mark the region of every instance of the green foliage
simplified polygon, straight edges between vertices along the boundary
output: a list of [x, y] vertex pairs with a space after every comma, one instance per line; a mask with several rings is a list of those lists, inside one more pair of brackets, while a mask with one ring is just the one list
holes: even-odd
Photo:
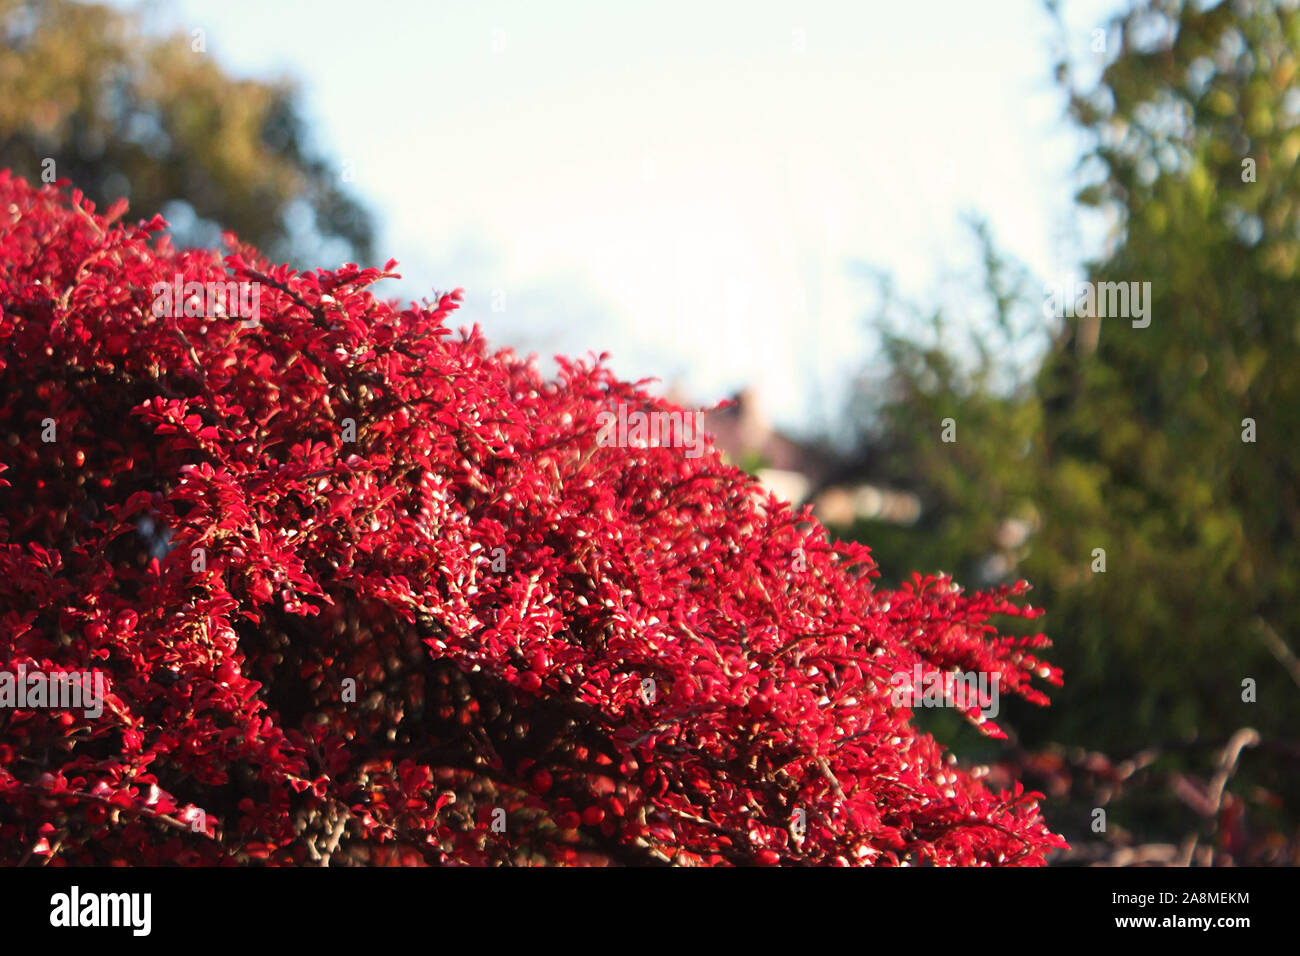
[[211, 245], [220, 229], [234, 230], [242, 240], [264, 248], [273, 258], [316, 262], [319, 258], [370, 261], [371, 223], [368, 214], [343, 190], [339, 175], [313, 153], [292, 86], [231, 79], [191, 35], [149, 37], [136, 15], [107, 6], [60, 0], [0, 0], [0, 90], [0, 165], [35, 182], [69, 178], [101, 207], [124, 196], [139, 215], [168, 214], [180, 245]]
[[[1293, 648], [1300, 644], [1300, 553], [1300, 221], [1300, 91], [1297, 87], [1300, 14], [1272, 3], [1235, 1], [1202, 12], [1198, 5], [1163, 0], [1139, 4], [1114, 24], [1123, 44], [1094, 89], [1078, 90], [1068, 63], [1059, 69], [1074, 119], [1096, 144], [1081, 168], [1096, 173], [1079, 202], [1112, 214], [1118, 226], [1101, 260], [1088, 264], [1088, 280], [1151, 282], [1150, 326], [1136, 329], [1127, 318], [1068, 319], [1044, 328], [1040, 295], [1008, 273], [985, 234], [987, 284], [994, 320], [978, 324], [979, 348], [953, 341], [937, 318], [931, 336], [885, 334], [888, 375], [860, 407], [868, 471], [921, 493], [927, 511], [911, 529], [861, 528], [888, 575], [908, 565], [935, 563], [975, 584], [988, 577], [1029, 578], [1067, 677], [1058, 705], [1019, 727], [1025, 740], [1057, 739], [1120, 751], [1172, 739], [1221, 740], [1246, 724], [1271, 737], [1295, 732], [1300, 693], [1261, 635], [1271, 629]], [[1006, 358], [1036, 341], [1043, 359], [1034, 374], [1016, 375]], [[939, 422], [949, 416], [957, 422], [958, 442], [942, 443]], [[1241, 701], [1241, 681], [1258, 681], [1258, 704]], [[1105, 548], [1106, 573], [1092, 571], [1095, 548]], [[1256, 442], [1242, 441], [1245, 418], [1256, 420]], [[1019, 543], [1006, 519], [1018, 519], [1030, 534]], [[1016, 315], [1034, 317], [1038, 328], [1008, 321]]]

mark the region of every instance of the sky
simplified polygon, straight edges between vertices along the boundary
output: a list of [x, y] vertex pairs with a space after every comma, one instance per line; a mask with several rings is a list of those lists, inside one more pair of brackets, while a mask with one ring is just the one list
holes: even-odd
[[[626, 378], [656, 377], [703, 406], [755, 385], [768, 417], [791, 430], [836, 426], [848, 377], [873, 359], [866, 318], [874, 296], [863, 272], [882, 269], [911, 298], [940, 299], [957, 309], [976, 300], [968, 271], [975, 255], [965, 216], [985, 217], [1000, 247], [1047, 280], [1074, 268], [1089, 250], [1072, 210], [1075, 164], [1086, 143], [1063, 120], [1064, 100], [1050, 78], [1054, 29], [1039, 0], [937, 0], [933, 2], [606, 2], [282, 2], [259, 0], [124, 0], [117, 5], [147, 10], [153, 24], [204, 32], [208, 54], [236, 76], [295, 79], [316, 141], [378, 218], [378, 259], [397, 258], [404, 279], [388, 291], [408, 299], [459, 286], [467, 291], [459, 323], [480, 323], [492, 342], [547, 356], [609, 351], [613, 369]], [[1093, 33], [1118, 5], [1112, 0], [1065, 0], [1069, 43], [1087, 57]]]

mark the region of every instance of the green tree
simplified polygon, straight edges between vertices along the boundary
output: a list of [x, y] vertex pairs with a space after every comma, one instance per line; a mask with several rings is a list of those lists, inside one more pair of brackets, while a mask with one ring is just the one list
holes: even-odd
[[0, 90], [0, 164], [35, 182], [68, 178], [100, 206], [123, 196], [129, 200], [134, 214], [146, 216], [162, 211], [172, 223], [175, 240], [185, 246], [212, 246], [220, 229], [232, 230], [273, 257], [301, 263], [347, 259], [370, 262], [372, 224], [368, 213], [345, 191], [340, 175], [313, 152], [292, 85], [235, 79], [223, 72], [206, 48], [206, 38], [192, 35], [149, 36], [137, 14], [102, 5], [59, 0], [0, 0]]
[[[959, 341], [941, 315], [929, 323], [933, 336], [885, 334], [888, 375], [864, 389], [859, 412], [867, 471], [920, 492], [927, 512], [915, 529], [857, 528], [889, 574], [907, 564], [940, 565], [967, 580], [1028, 577], [1067, 680], [1052, 709], [1021, 722], [1027, 743], [1056, 739], [1121, 752], [1169, 740], [1222, 740], [1243, 725], [1256, 726], [1268, 741], [1295, 732], [1300, 703], [1287, 647], [1300, 646], [1300, 496], [1300, 175], [1300, 90], [1297, 86], [1300, 16], [1292, 6], [1244, 0], [1203, 9], [1201, 4], [1150, 0], [1117, 17], [1109, 32], [1116, 49], [1096, 84], [1082, 89], [1068, 61], [1058, 67], [1073, 118], [1095, 143], [1082, 166], [1090, 175], [1079, 209], [1108, 212], [1117, 224], [1103, 255], [1086, 269], [1090, 282], [1150, 282], [1149, 325], [1130, 318], [1072, 318], [1043, 326], [1043, 296], [997, 256], [985, 235], [988, 319], [978, 324], [974, 344]], [[1043, 356], [1035, 373], [1017, 376], [1008, 356], [1022, 355], [1027, 341]], [[957, 441], [942, 442], [940, 421], [956, 421]], [[1246, 679], [1256, 682], [1256, 703], [1242, 701]]]
[[[1275, 4], [1248, 0], [1201, 10], [1197, 4], [1162, 2], [1139, 6], [1115, 23], [1122, 49], [1094, 91], [1072, 91], [1071, 113], [1097, 140], [1091, 159], [1102, 175], [1080, 198], [1084, 203], [1119, 210], [1121, 227], [1110, 253], [1089, 270], [1093, 281], [1150, 281], [1149, 327], [1114, 318], [1071, 323], [1067, 346], [1053, 353], [1039, 377], [1050, 494], [1057, 517], [1046, 531], [1042, 559], [1027, 563], [1026, 573], [1040, 568], [1078, 632], [1078, 670], [1088, 684], [1120, 689], [1134, 704], [1133, 730], [1224, 735], [1245, 724], [1276, 733], [1294, 732], [1300, 699], [1285, 667], [1269, 653], [1266, 635], [1300, 636], [1300, 610], [1294, 602], [1300, 571], [1300, 445], [1300, 285], [1297, 281], [1300, 124], [1296, 86], [1300, 14]], [[1093, 547], [1107, 548], [1107, 575], [1090, 573], [1086, 556]], [[1257, 704], [1242, 702], [1242, 680], [1258, 682]]]

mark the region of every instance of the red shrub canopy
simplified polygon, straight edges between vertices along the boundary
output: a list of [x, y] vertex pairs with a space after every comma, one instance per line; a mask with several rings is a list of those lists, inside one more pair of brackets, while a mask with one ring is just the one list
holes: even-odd
[[[395, 267], [297, 273], [229, 240], [234, 254], [172, 250], [161, 220], [121, 227], [122, 205], [99, 217], [79, 193], [35, 188], [0, 172], [0, 675], [98, 674], [104, 709], [9, 705], [0, 711], [0, 863], [326, 862], [343, 863], [1037, 863], [1063, 842], [1043, 825], [1033, 793], [994, 794], [911, 723], [912, 709], [893, 698], [894, 675], [928, 671], [999, 674], [1002, 689], [1045, 704], [1031, 676], [1059, 684], [1059, 673], [1033, 656], [1047, 639], [997, 637], [989, 616], [1038, 614], [1015, 601], [1026, 587], [969, 596], [942, 576], [883, 592], [866, 547], [829, 543], [823, 529], [707, 450], [695, 458], [674, 447], [606, 447], [596, 439], [604, 410], [679, 411], [593, 362], [562, 362], [558, 380], [545, 380], [530, 363], [444, 324], [460, 292], [406, 310], [364, 291]], [[258, 290], [256, 321], [198, 292], [243, 282]]]

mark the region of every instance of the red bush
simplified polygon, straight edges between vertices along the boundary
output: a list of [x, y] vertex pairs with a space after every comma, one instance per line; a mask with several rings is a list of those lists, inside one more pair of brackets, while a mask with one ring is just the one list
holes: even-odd
[[[443, 324], [460, 292], [418, 309], [378, 301], [364, 290], [394, 267], [296, 273], [230, 241], [234, 255], [171, 250], [160, 220], [120, 227], [81, 198], [0, 176], [0, 671], [102, 673], [107, 697], [101, 716], [48, 707], [0, 709], [0, 863], [294, 863], [1039, 863], [1061, 840], [1043, 825], [1033, 793], [993, 794], [910, 723], [911, 710], [891, 702], [891, 676], [923, 668], [1001, 673], [1001, 686], [1042, 704], [1030, 676], [1060, 677], [1032, 655], [1047, 639], [996, 637], [990, 614], [1037, 615], [1012, 601], [1024, 590], [966, 596], [946, 578], [920, 579], [896, 593], [876, 590], [866, 548], [826, 542], [824, 530], [708, 451], [694, 459], [671, 447], [600, 447], [597, 416], [612, 407], [672, 410], [596, 363], [566, 362], [554, 382], [508, 352], [491, 352], [476, 329], [455, 334]], [[259, 282], [260, 318], [255, 323], [193, 305], [155, 308], [178, 274], [188, 283]]]

